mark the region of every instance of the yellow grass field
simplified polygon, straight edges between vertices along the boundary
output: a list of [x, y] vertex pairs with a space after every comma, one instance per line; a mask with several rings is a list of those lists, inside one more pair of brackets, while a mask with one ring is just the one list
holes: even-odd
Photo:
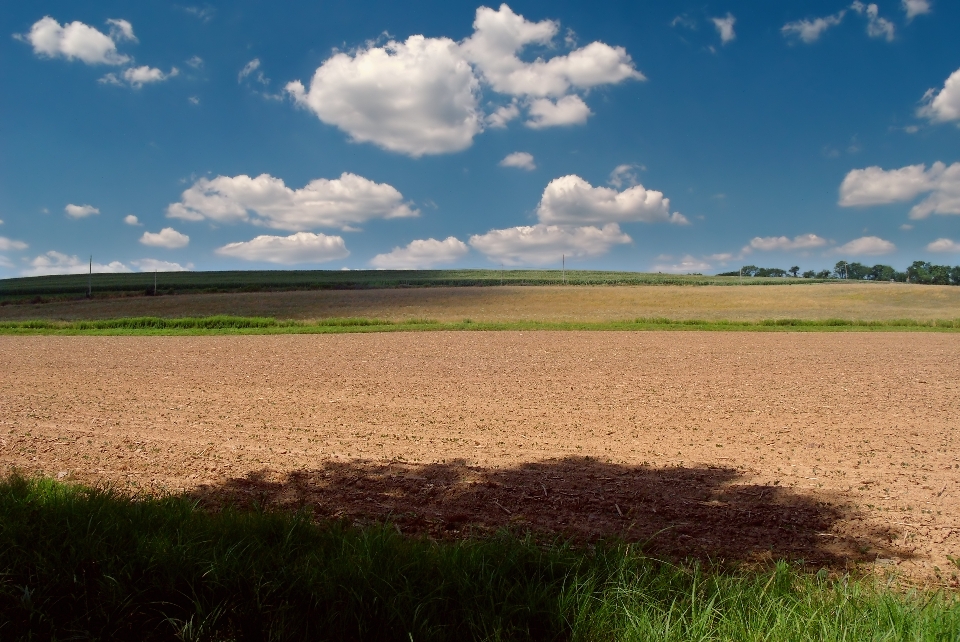
[[858, 320], [913, 319], [917, 320], [960, 319], [960, 287], [883, 283], [831, 283], [802, 285], [724, 286], [526, 286], [232, 293], [125, 297], [0, 306], [0, 320], [48, 319], [65, 320], [99, 319], [141, 316], [179, 317], [223, 314], [309, 320], [336, 317], [365, 317], [400, 321], [418, 317], [451, 323], [469, 319], [476, 322], [532, 321], [580, 321], [593, 322], [627, 320], [643, 317], [662, 317], [671, 319], [748, 320], [791, 318], [812, 320], [835, 318]]

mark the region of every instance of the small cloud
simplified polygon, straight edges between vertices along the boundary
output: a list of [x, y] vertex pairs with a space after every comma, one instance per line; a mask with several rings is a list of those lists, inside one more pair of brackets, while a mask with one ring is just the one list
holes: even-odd
[[204, 65], [204, 62], [202, 58], [196, 55], [195, 55], [186, 61], [187, 65], [195, 69], [202, 69]]
[[49, 214], [49, 209], [45, 207], [43, 208], [41, 208], [40, 212], [44, 214]]
[[97, 208], [90, 205], [83, 205], [67, 204], [64, 209], [67, 215], [76, 219], [88, 217], [88, 216], [100, 214], [100, 210]]
[[853, 240], [832, 250], [834, 254], [847, 254], [857, 256], [870, 256], [888, 254], [896, 251], [896, 246], [890, 242], [875, 236], [866, 236]]
[[371, 265], [379, 269], [419, 269], [430, 268], [437, 265], [452, 263], [466, 255], [469, 251], [469, 246], [456, 238], [451, 236], [442, 241], [434, 239], [415, 240], [404, 247], [395, 247], [391, 252], [377, 255], [370, 261]]
[[680, 274], [703, 273], [712, 269], [712, 265], [709, 263], [689, 255], [685, 255], [679, 263], [671, 264], [659, 264], [652, 266], [651, 270], [657, 272]]
[[723, 200], [727, 198], [727, 195], [724, 193], [718, 193], [713, 195], [710, 197], [716, 200]]
[[194, 105], [199, 105], [200, 101], [199, 97], [195, 96], [190, 96], [187, 101]]
[[504, 167], [513, 167], [523, 169], [529, 171], [536, 169], [536, 165], [532, 154], [525, 152], [516, 152], [509, 154], [499, 162], [499, 166]]
[[246, 64], [238, 74], [238, 83], [242, 83], [247, 78], [252, 76], [256, 81], [264, 85], [268, 85], [270, 81], [259, 69], [261, 65], [259, 58], [254, 58]]
[[711, 19], [721, 39], [721, 43], [725, 45], [737, 38], [734, 30], [735, 18], [729, 11], [725, 17], [713, 17]]
[[809, 249], [821, 247], [827, 244], [826, 240], [814, 234], [804, 234], [796, 236], [792, 239], [785, 236], [775, 237], [754, 237], [750, 242], [749, 246], [743, 249], [748, 252], [750, 250], [769, 251], [777, 250], [782, 251], [791, 251]]
[[205, 23], [213, 19], [216, 9], [208, 4], [202, 7], [194, 6], [180, 7], [184, 12], [200, 20]]
[[902, 7], [906, 15], [907, 22], [910, 22], [915, 16], [920, 15], [929, 14], [931, 11], [931, 6], [929, 0], [901, 0]]
[[345, 258], [351, 253], [346, 248], [342, 237], [304, 232], [299, 232], [288, 236], [260, 235], [249, 241], [230, 243], [216, 250], [217, 254], [253, 261], [269, 262], [280, 264], [318, 263]]
[[895, 36], [895, 28], [892, 22], [879, 16], [879, 12], [878, 5], [873, 3], [865, 4], [859, 0], [855, 0], [849, 7], [855, 12], [867, 18], [867, 33], [869, 37], [876, 38], [884, 38], [889, 42], [894, 40]]
[[687, 14], [682, 14], [673, 18], [669, 25], [672, 27], [680, 26], [692, 30], [697, 30], [697, 22]]
[[132, 261], [130, 263], [142, 272], [175, 272], [188, 271], [193, 269], [193, 264], [189, 263], [185, 266], [178, 263], [148, 258]]
[[176, 67], [172, 67], [169, 73], [165, 73], [158, 68], [154, 68], [146, 66], [128, 68], [119, 74], [113, 73], [109, 73], [98, 80], [99, 83], [120, 86], [129, 86], [135, 89], [141, 89], [144, 84], [148, 84], [162, 82], [179, 75], [179, 71]]
[[134, 42], [138, 42], [138, 40], [134, 34], [132, 26], [129, 21], [122, 19], [109, 19], [105, 22], [110, 25], [109, 34], [114, 41], [125, 40]]
[[486, 122], [489, 127], [493, 129], [500, 129], [505, 128], [510, 121], [515, 119], [521, 114], [515, 98], [514, 101], [507, 105], [498, 107], [497, 109], [486, 117]]
[[620, 164], [611, 173], [607, 182], [614, 187], [619, 189], [625, 185], [629, 187], [636, 186], [639, 182], [635, 169], [642, 169], [642, 167], [634, 164]]
[[926, 250], [932, 252], [941, 252], [960, 253], [960, 243], [947, 238], [940, 238], [926, 245]]
[[30, 267], [21, 271], [21, 276], [34, 276], [60, 274], [81, 274], [86, 273], [90, 270], [95, 273], [127, 273], [131, 272], [130, 268], [117, 260], [106, 264], [95, 262], [89, 263], [75, 255], [70, 256], [56, 251], [50, 251], [36, 257], [28, 262]]
[[906, 224], [903, 224], [898, 228], [904, 231], [909, 231], [913, 229], [915, 227], [911, 224], [910, 224], [904, 223]]
[[24, 242], [10, 239], [2, 236], [0, 236], [0, 251], [9, 251], [13, 250], [18, 251], [28, 248], [28, 244]]
[[528, 128], [539, 129], [557, 126], [566, 126], [584, 124], [593, 113], [583, 100], [578, 95], [568, 95], [555, 102], [547, 98], [536, 99], [531, 102], [528, 109], [529, 118], [525, 124]]
[[175, 249], [184, 247], [189, 244], [189, 236], [174, 230], [171, 226], [163, 229], [158, 233], [144, 232], [140, 239], [140, 243], [145, 245], [170, 249]]
[[919, 126], [915, 125], [910, 125], [903, 128], [903, 131], [909, 134], [913, 134], [918, 132], [919, 130]]
[[136, 215], [128, 214], [130, 215], [125, 216], [124, 221], [127, 225], [136, 226], [141, 226], [142, 224]]
[[784, 37], [795, 36], [805, 43], [810, 44], [817, 41], [825, 31], [832, 27], [839, 25], [846, 14], [846, 10], [842, 10], [836, 14], [811, 20], [804, 19], [788, 23], [781, 28], [781, 32]]

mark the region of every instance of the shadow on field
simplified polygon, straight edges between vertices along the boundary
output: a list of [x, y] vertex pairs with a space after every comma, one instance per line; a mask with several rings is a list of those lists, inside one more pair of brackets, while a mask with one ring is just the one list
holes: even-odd
[[831, 532], [836, 523], [857, 517], [840, 505], [842, 498], [814, 497], [775, 485], [738, 485], [739, 471], [720, 467], [680, 467], [658, 468], [603, 463], [591, 458], [567, 458], [523, 464], [514, 468], [487, 469], [459, 462], [419, 465], [403, 463], [325, 462], [320, 469], [291, 472], [283, 478], [268, 470], [197, 489], [192, 496], [210, 508], [227, 503], [242, 506], [254, 504], [309, 509], [320, 519], [347, 519], [361, 523], [389, 520], [403, 532], [442, 538], [474, 536], [503, 528], [584, 542], [608, 537], [643, 543], [651, 555], [719, 561], [762, 562], [774, 559], [802, 560], [815, 565], [842, 568], [856, 562], [891, 555], [884, 545], [887, 533], [864, 533], [850, 539]]

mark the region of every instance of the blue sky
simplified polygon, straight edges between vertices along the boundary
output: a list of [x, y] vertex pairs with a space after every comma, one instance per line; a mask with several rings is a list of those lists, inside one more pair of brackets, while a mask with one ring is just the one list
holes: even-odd
[[39, 2], [13, 4], [0, 15], [0, 123], [0, 277], [84, 271], [91, 253], [97, 270], [454, 267], [558, 267], [562, 254], [573, 268], [712, 273], [748, 264], [822, 270], [840, 259], [904, 266], [914, 259], [960, 264], [960, 4], [943, 0], [890, 0], [883, 2], [582, 3], [318, 2], [294, 3]]

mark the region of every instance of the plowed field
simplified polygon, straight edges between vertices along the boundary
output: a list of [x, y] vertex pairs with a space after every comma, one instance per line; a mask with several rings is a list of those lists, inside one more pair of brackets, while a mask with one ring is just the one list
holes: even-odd
[[0, 337], [0, 462], [6, 467], [92, 483], [109, 482], [127, 489], [184, 491], [204, 501], [262, 501], [309, 507], [319, 515], [361, 520], [391, 518], [401, 530], [453, 537], [509, 526], [584, 540], [614, 536], [645, 542], [653, 553], [750, 561], [784, 557], [835, 567], [896, 568], [907, 577], [948, 584], [955, 568], [946, 556], [960, 554], [960, 335], [931, 333], [539, 332], [433, 332], [325, 336], [91, 337]]

